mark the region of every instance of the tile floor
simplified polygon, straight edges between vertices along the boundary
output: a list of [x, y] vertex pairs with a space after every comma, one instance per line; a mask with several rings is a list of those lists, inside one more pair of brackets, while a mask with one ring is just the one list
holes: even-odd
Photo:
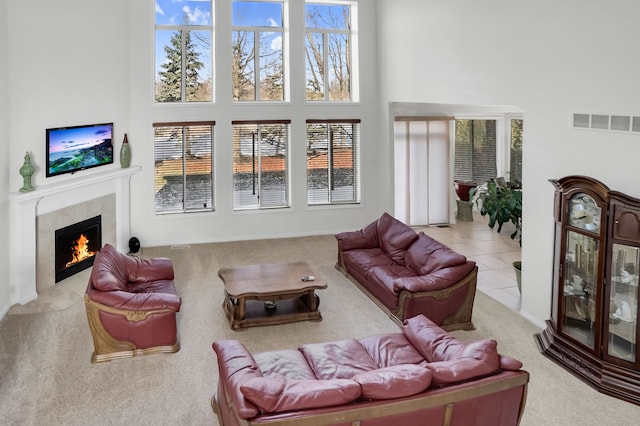
[[475, 261], [479, 268], [477, 289], [490, 296], [512, 309], [519, 312], [521, 299], [517, 286], [512, 262], [521, 259], [521, 250], [517, 238], [513, 240], [509, 238], [514, 229], [513, 225], [506, 223], [500, 233], [489, 228], [487, 218], [474, 211], [474, 222], [462, 222], [442, 227], [435, 226], [425, 227], [417, 227], [416, 231], [422, 231], [458, 252]]

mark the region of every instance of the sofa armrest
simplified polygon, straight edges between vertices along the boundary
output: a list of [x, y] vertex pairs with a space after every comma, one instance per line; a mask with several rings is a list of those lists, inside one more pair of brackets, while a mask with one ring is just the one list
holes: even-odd
[[144, 259], [135, 259], [135, 265], [129, 272], [129, 282], [135, 283], [155, 281], [158, 280], [174, 280], [174, 268], [171, 260], [167, 258], [159, 257], [158, 258]]
[[260, 414], [260, 410], [252, 403], [246, 399], [241, 391], [241, 386], [254, 378], [263, 377], [255, 360], [252, 355], [241, 342], [234, 340], [218, 340], [213, 343], [212, 347], [217, 356], [220, 384], [224, 389], [226, 395], [229, 399], [230, 404], [240, 417], [244, 419], [252, 418]]
[[467, 358], [460, 358], [451, 360], [435, 362], [427, 364], [426, 368], [432, 372], [432, 382], [436, 385], [443, 385], [465, 381], [475, 378], [489, 375], [495, 373], [499, 370], [496, 365], [483, 359]]
[[371, 248], [375, 248], [379, 246], [377, 228], [377, 221], [368, 225], [363, 229], [355, 231], [349, 231], [336, 234], [335, 237], [337, 240], [339, 252], [352, 249]]
[[413, 293], [427, 291], [436, 291], [451, 287], [462, 280], [469, 275], [475, 267], [475, 262], [466, 262], [464, 264], [441, 269], [427, 275], [403, 277], [398, 278], [393, 281], [393, 289], [396, 294], [403, 290], [406, 290]]
[[168, 309], [178, 312], [181, 304], [181, 298], [175, 294], [167, 293], [132, 293], [124, 291], [109, 291], [89, 290], [87, 293], [89, 298], [93, 301], [116, 309], [120, 309], [126, 311], [151, 311]]

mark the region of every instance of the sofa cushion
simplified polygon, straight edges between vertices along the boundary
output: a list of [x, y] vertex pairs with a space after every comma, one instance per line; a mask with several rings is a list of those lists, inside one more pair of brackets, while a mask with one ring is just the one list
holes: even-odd
[[317, 379], [327, 380], [336, 379], [350, 379], [356, 374], [363, 372], [377, 369], [378, 367], [360, 342], [354, 339], [346, 339], [346, 340], [323, 343], [307, 344], [300, 347], [299, 349], [303, 354], [316, 375]]
[[378, 233], [379, 245], [390, 258], [396, 263], [404, 266], [405, 260], [405, 254], [410, 245], [418, 238], [417, 233], [411, 228], [385, 212], [378, 220]]
[[441, 269], [462, 264], [466, 262], [466, 257], [453, 251], [444, 245], [420, 231], [415, 242], [407, 249], [405, 257], [405, 264], [418, 275], [426, 275]]
[[114, 247], [109, 244], [105, 244], [104, 246], [96, 255], [90, 277], [90, 281], [96, 289], [103, 291], [127, 290], [128, 276], [127, 269], [128, 259], [124, 259], [125, 256], [118, 252]]
[[422, 355], [413, 347], [402, 333], [390, 333], [363, 338], [359, 340], [376, 364], [381, 368], [403, 364], [407, 364], [426, 365], [426, 361]]
[[286, 379], [282, 377], [273, 377], [267, 378], [259, 377], [251, 379], [240, 385], [240, 389], [245, 398], [257, 406], [262, 412], [273, 413], [331, 406], [346, 404], [359, 398], [361, 394], [361, 386], [354, 381], [345, 379], [323, 380], [304, 380]]
[[410, 396], [421, 392], [428, 388], [432, 379], [432, 373], [429, 369], [415, 365], [409, 364], [401, 364], [397, 365], [357, 374], [351, 379], [360, 384], [363, 398], [378, 400], [400, 398]]
[[264, 377], [281, 376], [288, 379], [315, 379], [316, 377], [313, 371], [309, 366], [303, 354], [299, 351], [295, 349], [289, 349], [285, 350], [279, 350], [260, 353], [254, 355], [255, 360], [259, 367]]
[[370, 281], [379, 283], [391, 293], [396, 295], [400, 292], [394, 290], [394, 282], [396, 279], [415, 276], [414, 272], [404, 266], [393, 264], [394, 265], [375, 266], [371, 268], [366, 275], [369, 282]]
[[367, 271], [376, 266], [385, 266], [396, 265], [380, 248], [375, 248], [373, 249], [355, 249], [347, 251], [343, 253], [343, 260], [348, 270], [356, 269], [364, 271]]

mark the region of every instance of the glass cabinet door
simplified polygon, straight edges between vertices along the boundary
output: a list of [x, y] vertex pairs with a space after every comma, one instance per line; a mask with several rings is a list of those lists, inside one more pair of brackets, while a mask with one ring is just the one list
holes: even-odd
[[593, 349], [595, 345], [595, 334], [594, 325], [596, 313], [596, 300], [598, 275], [599, 249], [599, 241], [592, 237], [572, 231], [567, 231], [566, 245], [565, 250], [566, 255], [563, 270], [563, 303], [561, 309], [562, 332], [581, 343]]
[[638, 274], [640, 270], [640, 248], [614, 243], [612, 247], [611, 280], [609, 299], [610, 306], [609, 310], [610, 314], [608, 330], [608, 355], [616, 357], [631, 362], [636, 362], [636, 340], [638, 281]]

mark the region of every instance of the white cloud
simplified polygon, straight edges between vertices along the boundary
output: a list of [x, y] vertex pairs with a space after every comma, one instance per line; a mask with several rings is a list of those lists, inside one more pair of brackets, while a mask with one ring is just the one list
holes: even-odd
[[208, 12], [204, 12], [197, 7], [192, 11], [190, 7], [185, 5], [182, 10], [188, 18], [189, 23], [194, 24], [206, 25], [209, 23], [210, 13]]
[[276, 50], [281, 50], [282, 48], [282, 37], [280, 36], [278, 36], [274, 38], [271, 43], [271, 49]]
[[279, 27], [279, 26], [275, 20], [276, 19], [270, 18], [267, 19], [269, 26], [274, 27]]
[[156, 13], [164, 16], [165, 13], [164, 12], [160, 5], [157, 2], [155, 5], [155, 9]]

